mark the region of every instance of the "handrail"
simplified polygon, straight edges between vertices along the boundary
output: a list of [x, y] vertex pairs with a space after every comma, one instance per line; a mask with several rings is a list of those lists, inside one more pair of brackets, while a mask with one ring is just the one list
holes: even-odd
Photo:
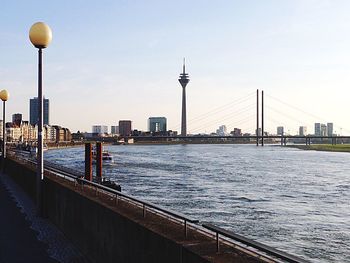
[[[83, 178], [84, 174], [78, 171], [73, 170], [47, 161], [45, 161], [45, 170], [49, 171], [68, 177], [81, 183], [83, 188], [85, 183], [98, 189], [108, 192], [115, 195], [117, 201], [119, 196], [140, 204], [143, 209], [143, 217], [147, 216], [146, 215], [146, 209], [149, 208], [159, 211], [174, 218], [184, 220], [184, 234], [187, 238], [187, 223], [199, 224], [199, 220], [190, 218], [183, 214], [178, 212], [171, 211], [161, 206], [150, 203], [131, 196], [123, 193], [119, 191], [94, 182], [89, 181]], [[259, 250], [264, 252], [268, 255], [272, 255], [276, 257], [291, 263], [307, 263], [307, 261], [298, 257], [276, 249], [256, 241], [252, 240], [240, 235], [213, 225], [211, 224], [202, 224], [203, 227], [207, 229], [216, 233], [216, 244], [217, 252], [219, 252], [219, 234], [248, 246]], [[27, 159], [20, 159], [30, 163], [36, 166], [36, 161]], [[71, 175], [76, 174], [78, 175]]]
[[[52, 171], [59, 174], [60, 173], [63, 175], [82, 183], [82, 185], [87, 184], [92, 186], [97, 189], [95, 190], [100, 189], [113, 194], [118, 198], [118, 196], [125, 198], [137, 203], [141, 204], [143, 208], [143, 217], [147, 216], [146, 215], [146, 208], [150, 208], [163, 213], [184, 221], [184, 233], [187, 238], [187, 223], [198, 223], [200, 220], [190, 218], [183, 214], [178, 212], [171, 211], [161, 206], [153, 204], [149, 202], [141, 200], [137, 198], [126, 194], [119, 191], [97, 183], [87, 180], [83, 178], [84, 174], [80, 173], [76, 171], [78, 175], [72, 175], [70, 171], [63, 171], [66, 170], [61, 167], [57, 167], [60, 166], [45, 160], [45, 170]], [[26, 159], [33, 164], [37, 164], [35, 160], [30, 160]], [[69, 168], [66, 169], [70, 170]]]
[[203, 224], [202, 226], [205, 228], [210, 230], [216, 233], [216, 242], [217, 252], [219, 252], [219, 234], [242, 243], [249, 246], [265, 252], [269, 254], [277, 257], [287, 262], [296, 263], [304, 263], [309, 262], [296, 256], [287, 253], [276, 249], [267, 245], [261, 243], [247, 238], [238, 234], [236, 234], [230, 231], [215, 226], [211, 224]]

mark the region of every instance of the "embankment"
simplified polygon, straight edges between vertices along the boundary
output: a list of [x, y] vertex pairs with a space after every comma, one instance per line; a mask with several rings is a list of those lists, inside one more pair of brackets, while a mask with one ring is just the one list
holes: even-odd
[[[121, 198], [119, 200], [104, 192], [88, 186], [84, 186], [73, 180], [68, 180], [46, 170], [43, 183], [44, 215], [60, 229], [92, 262], [167, 262], [171, 263], [190, 262], [261, 262], [261, 259], [252, 256], [247, 253], [226, 244], [220, 244], [220, 253], [216, 252], [215, 238], [192, 227], [189, 227], [187, 236], [184, 235], [184, 225], [180, 222], [151, 210], [147, 210], [146, 216], [144, 216], [142, 207]], [[10, 176], [34, 199], [36, 195], [36, 186], [35, 182], [36, 174], [33, 164], [14, 158], [7, 158], [5, 165], [5, 172]]]

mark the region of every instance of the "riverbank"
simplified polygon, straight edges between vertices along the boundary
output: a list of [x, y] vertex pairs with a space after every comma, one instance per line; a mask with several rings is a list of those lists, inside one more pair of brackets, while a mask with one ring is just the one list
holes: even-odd
[[319, 151], [338, 152], [350, 152], [350, 144], [339, 144], [335, 145], [327, 144], [316, 144], [314, 145], [287, 145], [286, 147], [302, 149], [303, 150], [312, 150]]
[[[86, 142], [64, 142], [62, 143], [49, 143], [46, 145], [48, 150], [54, 149], [69, 148], [80, 147], [84, 147], [85, 143], [88, 143]], [[110, 142], [103, 142], [103, 145], [112, 145], [112, 143]], [[93, 145], [97, 142], [91, 141], [89, 142], [92, 143]]]

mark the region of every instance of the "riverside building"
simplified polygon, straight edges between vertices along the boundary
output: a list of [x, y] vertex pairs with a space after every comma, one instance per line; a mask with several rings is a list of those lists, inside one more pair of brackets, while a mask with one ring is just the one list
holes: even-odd
[[305, 126], [300, 126], [299, 129], [299, 136], [306, 136], [307, 132], [307, 127]]
[[14, 114], [12, 116], [12, 123], [18, 126], [20, 126], [22, 121], [22, 114], [18, 113]]
[[[38, 111], [39, 106], [39, 102], [37, 97], [30, 99], [30, 124], [33, 125], [37, 125], [39, 120]], [[49, 99], [45, 99], [44, 97], [43, 102], [43, 124], [45, 125], [49, 125]]]
[[119, 126], [111, 126], [111, 135], [115, 135], [119, 134]]
[[132, 127], [132, 121], [130, 120], [120, 120], [119, 123], [119, 134], [122, 136], [129, 136], [131, 135]]
[[93, 134], [97, 134], [101, 135], [109, 133], [108, 132], [108, 126], [104, 125], [93, 125], [92, 128], [92, 132]]
[[164, 117], [149, 117], [148, 122], [149, 131], [152, 132], [166, 132], [167, 130], [167, 119]]

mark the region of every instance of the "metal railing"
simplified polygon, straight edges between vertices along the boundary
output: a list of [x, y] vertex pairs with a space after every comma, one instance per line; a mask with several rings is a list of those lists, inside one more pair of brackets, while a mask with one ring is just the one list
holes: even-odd
[[[187, 232], [188, 228], [187, 223], [198, 224], [196, 225], [192, 225], [199, 231], [205, 233], [200, 229], [199, 220], [190, 218], [182, 213], [171, 211], [161, 206], [150, 203], [128, 195], [116, 190], [91, 181], [86, 180], [83, 173], [51, 162], [45, 161], [45, 170], [63, 178], [81, 184], [82, 192], [84, 189], [84, 185], [88, 185], [95, 189], [97, 195], [99, 189], [109, 194], [115, 198], [115, 203], [118, 204], [118, 200], [121, 196], [124, 201], [131, 202], [142, 208], [142, 215], [145, 219], [147, 209], [152, 209], [152, 212], [154, 212], [177, 222], [183, 221], [184, 231], [184, 236], [187, 237]], [[210, 224], [203, 224], [204, 229], [214, 232], [216, 237], [216, 248], [217, 252], [220, 252], [220, 239], [219, 234], [234, 241], [245, 245], [247, 248], [243, 248], [250, 251], [258, 257], [266, 257], [273, 256], [285, 261], [285, 262], [298, 263], [306, 263], [307, 261], [298, 257], [276, 249], [232, 232]], [[31, 159], [25, 159], [16, 157], [20, 160], [36, 166], [36, 161]], [[259, 251], [255, 251], [249, 250], [248, 247], [254, 248]], [[266, 253], [266, 256], [257, 252], [260, 251]], [[237, 244], [230, 241], [231, 245], [237, 246]], [[226, 239], [221, 241], [227, 241]]]
[[231, 239], [237, 241], [246, 245], [252, 247], [281, 259], [287, 262], [296, 263], [305, 263], [309, 261], [307, 261], [298, 257], [276, 249], [267, 245], [261, 243], [247, 238], [243, 236], [239, 235], [227, 230], [215, 226], [211, 224], [204, 224], [201, 226], [214, 232], [215, 232], [216, 236], [216, 249], [218, 253], [220, 250], [220, 244], [219, 235], [222, 235]]
[[[178, 220], [182, 220], [184, 227], [184, 236], [187, 237], [188, 223], [198, 223], [200, 220], [190, 218], [182, 213], [171, 211], [161, 206], [150, 203], [131, 196], [123, 193], [114, 189], [104, 186], [98, 183], [89, 181], [83, 178], [84, 174], [80, 172], [61, 166], [51, 162], [45, 161], [45, 170], [56, 174], [61, 176], [65, 178], [69, 178], [81, 184], [82, 190], [84, 189], [84, 184], [94, 187], [97, 195], [98, 190], [102, 190], [110, 194], [115, 197], [115, 202], [118, 203], [118, 198], [122, 197], [127, 200], [135, 203], [142, 207], [142, 215], [145, 219], [147, 209], [152, 209], [156, 212], [160, 212], [164, 214], [169, 217], [170, 216]], [[36, 166], [36, 162], [33, 160], [27, 160], [26, 161]]]

